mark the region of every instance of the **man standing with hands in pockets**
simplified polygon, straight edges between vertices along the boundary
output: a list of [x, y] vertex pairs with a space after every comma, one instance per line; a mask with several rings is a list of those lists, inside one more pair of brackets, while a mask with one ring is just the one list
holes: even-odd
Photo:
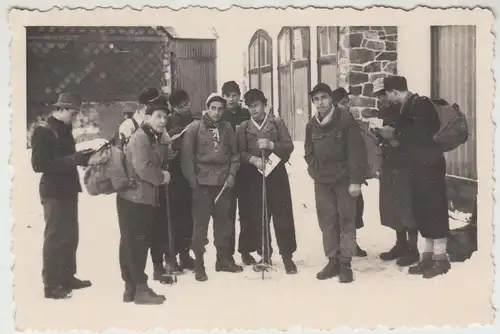
[[351, 283], [354, 279], [350, 262], [356, 251], [356, 206], [357, 198], [361, 193], [361, 186], [366, 177], [366, 151], [362, 137], [353, 117], [349, 110], [338, 105], [334, 107], [334, 102], [341, 100], [347, 93], [344, 89], [340, 88], [332, 92], [328, 85], [321, 83], [314, 87], [310, 94], [317, 111], [316, 115], [310, 120], [306, 127], [305, 150], [305, 159], [308, 166], [308, 172], [314, 181], [316, 207], [318, 219], [323, 238], [323, 245], [325, 254], [328, 258], [328, 264], [317, 275], [317, 279], [322, 280], [339, 276], [340, 283]]

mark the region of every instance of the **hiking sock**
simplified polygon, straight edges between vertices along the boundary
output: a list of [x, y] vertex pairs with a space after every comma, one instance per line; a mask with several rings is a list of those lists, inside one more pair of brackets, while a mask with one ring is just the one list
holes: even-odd
[[447, 240], [446, 238], [443, 238], [439, 239], [435, 239], [434, 242], [434, 259], [437, 260], [443, 260], [447, 259], [447, 254], [446, 250], [447, 246]]
[[425, 238], [424, 249], [424, 253], [434, 253], [434, 239]]

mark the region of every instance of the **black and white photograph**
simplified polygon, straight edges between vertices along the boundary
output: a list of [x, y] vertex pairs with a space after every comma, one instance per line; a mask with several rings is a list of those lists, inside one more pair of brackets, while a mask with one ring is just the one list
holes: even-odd
[[15, 322], [17, 330], [138, 330], [289, 329], [295, 327], [320, 329], [353, 328], [487, 325], [493, 322], [493, 241], [492, 156], [493, 60], [492, 13], [487, 10], [433, 9], [421, 7], [408, 11], [390, 8], [350, 9], [246, 9], [233, 7], [225, 12], [207, 8], [130, 10], [124, 9], [12, 11], [9, 16], [12, 32], [13, 185], [12, 190]]

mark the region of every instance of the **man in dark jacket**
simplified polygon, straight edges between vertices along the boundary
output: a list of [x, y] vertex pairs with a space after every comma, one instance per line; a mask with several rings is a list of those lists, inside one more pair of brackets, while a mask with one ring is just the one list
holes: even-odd
[[[248, 227], [250, 223], [248, 219], [249, 215], [247, 201], [245, 198], [246, 193], [245, 190], [245, 175], [246, 168], [238, 170], [232, 195], [230, 213], [230, 218], [233, 223], [232, 242], [230, 251], [231, 259], [234, 263], [234, 258], [236, 239], [236, 212], [238, 208], [240, 227], [240, 233], [238, 243], [238, 250], [242, 258], [242, 262], [246, 265], [252, 265], [256, 263], [255, 259], [250, 254], [253, 250], [250, 244], [250, 238], [245, 236], [245, 231], [249, 229]], [[223, 83], [222, 90], [223, 95], [227, 102], [227, 111], [224, 113], [223, 120], [229, 122], [235, 132], [242, 122], [250, 119], [250, 114], [248, 110], [241, 107], [240, 101], [241, 97], [241, 93], [239, 85], [234, 80]]]
[[174, 245], [176, 254], [179, 255], [179, 265], [173, 264], [175, 268], [181, 270], [185, 269], [194, 270], [194, 260], [189, 254], [193, 229], [193, 221], [191, 212], [192, 208], [192, 192], [188, 182], [182, 173], [180, 154], [182, 146], [182, 136], [187, 126], [195, 121], [190, 108], [190, 102], [188, 93], [183, 90], [177, 90], [170, 95], [169, 100], [173, 113], [168, 116], [166, 128], [171, 138], [174, 137], [172, 141], [173, 158], [169, 162], [169, 170], [171, 174], [171, 182], [169, 185], [169, 194], [171, 206], [171, 210], [172, 228], [174, 236]]
[[431, 100], [409, 92], [406, 78], [399, 76], [384, 78], [384, 87], [388, 100], [401, 103], [401, 114], [394, 127], [386, 126], [380, 130], [381, 136], [389, 140], [395, 140], [405, 152], [407, 162], [410, 168], [411, 202], [416, 225], [420, 233], [425, 240], [425, 246], [421, 260], [416, 266], [410, 267], [409, 273], [421, 275], [425, 278], [431, 278], [448, 272], [451, 266], [446, 251], [447, 239], [449, 232], [449, 223], [447, 193], [445, 180], [446, 166], [443, 152], [439, 146], [434, 140], [434, 136], [440, 128], [439, 117]]
[[351, 283], [354, 279], [350, 262], [356, 251], [356, 204], [357, 198], [361, 193], [361, 187], [366, 177], [366, 149], [358, 127], [351, 113], [346, 108], [334, 107], [333, 101], [338, 101], [348, 93], [340, 88], [333, 93], [328, 85], [321, 83], [314, 87], [310, 94], [317, 111], [316, 115], [310, 120], [306, 127], [305, 148], [305, 159], [308, 166], [308, 172], [314, 181], [316, 206], [318, 219], [323, 236], [323, 243], [325, 254], [328, 258], [328, 264], [317, 275], [317, 279], [323, 280], [339, 275], [339, 282], [344, 283]]
[[247, 181], [245, 190], [247, 194], [248, 206], [252, 208], [249, 213], [250, 225], [247, 230], [242, 230], [240, 235], [244, 235], [245, 239], [252, 241], [250, 245], [259, 245], [257, 251], [262, 257], [261, 263], [271, 265], [271, 258], [272, 254], [270, 233], [262, 236], [263, 201], [262, 197], [263, 177], [262, 172], [265, 162], [262, 158], [262, 153], [266, 154], [263, 159], [268, 159], [271, 154], [275, 154], [280, 160], [278, 164], [266, 178], [265, 184], [267, 208], [267, 224], [271, 216], [279, 249], [287, 274], [297, 274], [297, 268], [292, 258], [297, 247], [291, 194], [289, 180], [285, 165], [292, 153], [294, 148], [293, 142], [284, 121], [265, 110], [267, 100], [262, 92], [257, 89], [251, 89], [245, 95], [245, 104], [250, 107], [251, 119], [243, 122], [238, 131], [238, 145], [242, 164], [241, 168], [247, 167], [245, 176]]
[[[393, 139], [386, 140], [379, 136], [381, 140], [382, 158], [382, 166], [379, 178], [380, 185], [379, 202], [379, 208], [381, 221], [382, 225], [395, 230], [396, 234], [396, 244], [388, 251], [381, 254], [380, 258], [385, 261], [397, 260], [396, 263], [401, 266], [408, 266], [418, 262], [420, 256], [417, 245], [418, 233], [416, 229], [411, 202], [410, 172], [404, 149]], [[374, 83], [373, 95], [377, 97], [379, 102], [379, 106], [378, 117], [383, 120], [383, 126], [390, 126], [394, 127], [400, 116], [401, 104], [389, 101], [386, 96], [383, 82], [383, 78], [378, 78]]]
[[207, 235], [210, 217], [213, 216], [214, 242], [217, 252], [216, 271], [221, 271], [237, 273], [242, 272], [243, 268], [235, 264], [231, 259], [230, 249], [231, 245], [232, 223], [229, 214], [232, 192], [235, 182], [236, 173], [240, 165], [240, 157], [238, 152], [236, 134], [230, 124], [221, 119], [226, 107], [226, 101], [221, 95], [214, 93], [208, 97], [206, 105], [208, 109], [204, 112], [201, 120], [195, 120], [184, 133], [181, 151], [181, 164], [182, 172], [192, 189], [193, 195], [192, 213], [194, 224], [191, 247], [195, 254], [195, 278], [199, 281], [204, 281], [208, 279], [205, 269], [204, 260], [205, 247], [208, 243]]
[[31, 162], [33, 170], [37, 173], [42, 173], [39, 189], [40, 197], [44, 212], [45, 228], [43, 250], [43, 267], [42, 274], [45, 288], [44, 292], [46, 298], [60, 299], [71, 297], [71, 290], [85, 288], [91, 286], [91, 282], [77, 279], [75, 275], [77, 270], [76, 255], [79, 238], [78, 229], [78, 195], [82, 190], [79, 178], [77, 166], [86, 166], [92, 150], [75, 152], [75, 140], [72, 133], [72, 122], [74, 115], [81, 109], [81, 95], [72, 93], [62, 93], [54, 105], [56, 108], [46, 122], [41, 122], [35, 129], [31, 140], [32, 152]]

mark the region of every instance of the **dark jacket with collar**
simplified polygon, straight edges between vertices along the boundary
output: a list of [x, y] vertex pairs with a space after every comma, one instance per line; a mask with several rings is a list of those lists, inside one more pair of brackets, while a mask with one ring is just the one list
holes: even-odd
[[305, 150], [305, 159], [308, 166], [308, 172], [315, 182], [327, 184], [337, 184], [341, 183], [360, 184], [364, 183], [366, 178], [367, 162], [366, 148], [358, 126], [355, 121], [351, 113], [347, 110], [339, 109], [335, 109], [331, 120], [325, 124], [320, 124], [315, 116], [311, 119], [306, 126], [305, 142], [304, 146]]
[[[176, 135], [182, 132], [186, 127], [188, 125], [196, 119], [191, 116], [184, 116], [174, 111], [174, 112], [167, 117], [166, 129], [168, 133], [171, 138]], [[172, 142], [172, 149], [174, 153], [174, 158], [169, 162], [172, 164], [180, 165], [180, 151], [182, 147], [182, 136]]]
[[223, 116], [223, 120], [232, 125], [233, 131], [236, 131], [238, 126], [244, 121], [250, 119], [250, 114], [248, 110], [249, 109], [243, 108], [239, 105], [233, 109], [226, 109]]
[[75, 140], [72, 133], [72, 126], [64, 123], [51, 116], [44, 122], [39, 122], [33, 133], [31, 140], [32, 153], [31, 162], [33, 170], [38, 173], [42, 173], [39, 186], [39, 193], [41, 198], [70, 199], [76, 199], [78, 193], [82, 191], [77, 168], [78, 162], [75, 156]]
[[[406, 153], [404, 149], [401, 145], [395, 146], [391, 145], [388, 140], [383, 139], [380, 135], [378, 137], [381, 143], [382, 157], [382, 168], [393, 169], [404, 169], [408, 168], [408, 163], [406, 157]], [[400, 104], [392, 104], [386, 107], [382, 107], [379, 109], [378, 116], [383, 122], [383, 126], [390, 126], [394, 128], [400, 116], [401, 106]]]

